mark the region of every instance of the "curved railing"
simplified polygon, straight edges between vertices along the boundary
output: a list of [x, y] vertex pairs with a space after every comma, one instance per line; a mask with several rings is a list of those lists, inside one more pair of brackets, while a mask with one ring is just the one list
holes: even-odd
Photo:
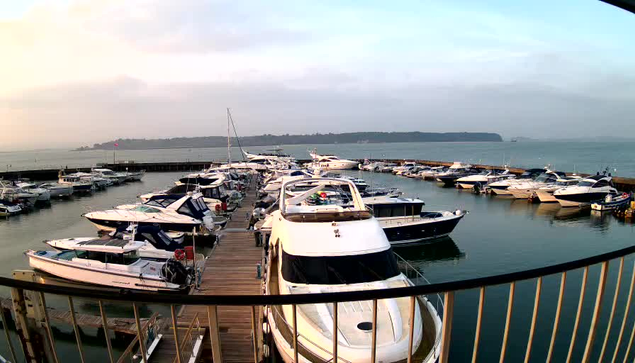
[[[221, 296], [195, 295], [179, 295], [130, 292], [126, 293], [116, 293], [80, 287], [64, 287], [0, 277], [0, 286], [11, 287], [14, 304], [13, 312], [18, 326], [22, 324], [27, 313], [15, 308], [16, 296], [23, 296], [26, 291], [36, 292], [45, 304], [44, 293], [67, 296], [72, 308], [72, 298], [84, 298], [98, 301], [101, 307], [102, 301], [114, 301], [132, 303], [138, 328], [139, 343], [146, 340], [140, 324], [137, 307], [138, 303], [161, 304], [171, 305], [173, 326], [177, 325], [174, 306], [192, 305], [207, 306], [209, 326], [212, 350], [216, 354], [220, 349], [220, 339], [217, 316], [210, 315], [217, 313], [216, 306], [251, 306], [254, 332], [262, 328], [255, 323], [255, 308], [270, 305], [292, 305], [327, 303], [335, 304], [350, 301], [373, 301], [376, 308], [376, 300], [411, 296], [411, 302], [416, 303], [414, 297], [437, 294], [443, 295], [443, 318], [440, 362], [448, 362], [455, 291], [479, 289], [480, 293], [472, 362], [477, 360], [486, 287], [497, 285], [509, 285], [509, 292], [500, 360], [505, 358], [516, 283], [523, 280], [537, 280], [534, 301], [534, 306], [525, 357], [527, 362], [531, 354], [542, 287], [542, 280], [545, 276], [561, 274], [560, 288], [546, 361], [551, 361], [560, 322], [567, 272], [579, 269], [584, 269], [572, 336], [567, 359], [571, 359], [582, 313], [582, 304], [586, 292], [589, 269], [591, 265], [601, 265], [599, 282], [582, 361], [589, 361], [597, 334], [599, 317], [605, 293], [610, 261], [619, 259], [619, 269], [616, 288], [611, 307], [609, 321], [604, 333], [604, 339], [600, 354], [600, 361], [608, 357], [608, 341], [616, 310], [625, 257], [635, 253], [635, 245], [625, 248], [573, 261], [521, 271], [471, 279], [381, 290], [358, 291], [316, 294], [301, 294], [268, 296], [262, 295], [225, 295]], [[624, 310], [623, 320], [616, 340], [613, 358], [617, 357], [626, 329], [635, 281], [634, 269]], [[253, 333], [254, 361], [264, 360], [257, 333]], [[635, 332], [633, 327], [624, 357], [629, 358]], [[45, 318], [46, 330], [53, 352], [55, 349], [49, 322]], [[112, 354], [108, 339], [105, 348]], [[294, 333], [298, 336], [297, 328], [291, 323]], [[176, 351], [180, 350], [183, 344], [177, 344]], [[102, 319], [107, 320], [102, 309]], [[78, 338], [78, 350], [82, 348]], [[145, 351], [145, 347], [139, 347], [139, 351]], [[25, 355], [30, 354], [27, 348]], [[332, 361], [338, 361], [335, 356]]]

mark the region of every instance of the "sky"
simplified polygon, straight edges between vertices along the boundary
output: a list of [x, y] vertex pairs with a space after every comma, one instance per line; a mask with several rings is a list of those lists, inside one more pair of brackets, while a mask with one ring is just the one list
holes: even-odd
[[378, 131], [413, 131], [436, 132], [474, 131], [497, 132], [505, 137], [564, 138], [628, 135], [635, 119], [635, 15], [596, 0], [502, 0], [336, 1], [278, 0], [266, 1], [168, 0], [0, 0], [0, 150], [82, 146], [119, 138], [159, 138], [226, 134], [225, 108], [230, 107], [240, 135]]

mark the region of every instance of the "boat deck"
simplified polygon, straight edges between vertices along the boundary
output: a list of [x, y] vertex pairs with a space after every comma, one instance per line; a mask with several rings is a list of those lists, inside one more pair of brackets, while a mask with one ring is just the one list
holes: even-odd
[[[225, 230], [221, 232], [219, 243], [207, 260], [200, 288], [191, 293], [199, 295], [255, 295], [261, 293], [261, 280], [257, 278], [257, 264], [262, 261], [263, 248], [256, 246], [253, 231], [247, 230], [256, 196], [254, 183], [252, 182], [240, 207], [235, 210]], [[218, 311], [221, 349], [223, 362], [243, 362], [254, 361], [252, 337], [251, 307], [219, 306]], [[184, 306], [178, 316], [180, 327], [189, 325], [197, 315], [203, 327], [208, 328], [208, 315], [206, 306]], [[157, 354], [153, 354], [151, 361], [158, 362], [173, 362], [176, 357], [174, 339], [170, 338], [158, 346]], [[212, 353], [209, 333], [206, 328], [205, 337], [198, 362], [212, 362]], [[179, 340], [183, 340], [184, 332], [179, 328]], [[184, 361], [188, 360], [189, 355], [183, 354]], [[262, 316], [259, 307], [256, 316]], [[171, 331], [165, 335], [172, 335]], [[257, 326], [262, 326], [259, 321]]]

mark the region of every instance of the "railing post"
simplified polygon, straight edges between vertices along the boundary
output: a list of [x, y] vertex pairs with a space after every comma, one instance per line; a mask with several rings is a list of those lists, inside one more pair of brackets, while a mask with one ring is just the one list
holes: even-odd
[[42, 312], [44, 320], [46, 331], [50, 345], [51, 352], [54, 362], [59, 362], [57, 355], [54, 338], [52, 332], [45, 299], [44, 293], [40, 292], [39, 291], [39, 295], [42, 307]]
[[410, 318], [409, 337], [408, 354], [407, 363], [411, 363], [412, 359], [414, 340], [414, 329], [416, 314], [416, 296], [410, 296]]
[[297, 307], [294, 303], [292, 306], [292, 314], [293, 336], [293, 342], [294, 358], [294, 362], [299, 362], [298, 344], [297, 319]]
[[525, 358], [524, 362], [528, 363], [530, 358], [535, 330], [537, 318], [540, 302], [542, 283], [542, 277], [539, 277], [537, 280], [535, 295], [534, 305], [531, 324], [529, 336], [527, 345]]
[[103, 328], [106, 341], [109, 358], [111, 363], [114, 363], [114, 357], [112, 349], [111, 341], [110, 341], [108, 324], [106, 314], [101, 300], [99, 300], [99, 304], [100, 312], [102, 323]]
[[574, 348], [582, 310], [585, 295], [588, 276], [589, 267], [587, 266], [584, 270], [580, 294], [576, 316], [573, 329], [572, 336], [566, 361], [568, 363], [570, 363], [573, 352], [573, 348]]
[[630, 311], [630, 307], [632, 300], [633, 292], [635, 285], [635, 262], [634, 264], [631, 279], [628, 296], [627, 301], [625, 307], [623, 320], [621, 325], [612, 359], [611, 360], [612, 363], [615, 362], [619, 351], [621, 342], [623, 337], [624, 330], [626, 325], [628, 316]]
[[513, 309], [513, 305], [515, 293], [515, 282], [512, 282], [509, 289], [508, 304], [504, 332], [499, 362], [503, 363], [506, 353], [507, 342], [509, 334], [509, 328], [511, 324], [511, 320]]
[[567, 275], [566, 271], [561, 274], [561, 280], [557, 306], [555, 314], [553, 327], [551, 339], [547, 356], [546, 361], [547, 363], [551, 362], [551, 360], [555, 344], [555, 340], [557, 335], [561, 313], [566, 282]]
[[73, 301], [71, 296], [68, 296], [68, 300], [70, 312], [71, 322], [75, 333], [78, 350], [80, 357], [81, 362], [84, 363], [85, 361], [83, 351], [83, 349], [79, 327], [77, 324], [75, 314]]
[[609, 261], [605, 261], [602, 265], [594, 309], [592, 317], [591, 325], [589, 329], [589, 333], [582, 361], [585, 363], [590, 361], [592, 348], [595, 338], [597, 330], [597, 326], [601, 309], [606, 285], [607, 275], [608, 275]]
[[174, 305], [172, 305], [174, 304], [170, 305], [171, 317], [173, 329], [173, 334], [175, 342], [176, 356], [176, 361], [179, 363], [183, 362], [182, 361], [182, 356], [181, 352], [179, 339], [178, 334], [178, 327], [176, 309]]
[[138, 308], [136, 303], [133, 303], [133, 310], [136, 324], [138, 337], [139, 341], [142, 360], [143, 363], [147, 363], [147, 353], [143, 331], [140, 321], [139, 313]]
[[252, 333], [253, 352], [254, 358], [254, 363], [258, 363], [258, 342], [257, 333], [256, 326], [257, 328], [256, 315], [256, 308], [255, 306], [251, 306], [251, 311]]
[[445, 292], [444, 297], [444, 306], [442, 327], [442, 331], [441, 350], [439, 360], [440, 363], [447, 363], [449, 359], [450, 340], [451, 336], [453, 314], [454, 304], [454, 290], [449, 292]]
[[373, 299], [372, 310], [372, 334], [371, 359], [371, 363], [375, 363], [376, 359], [377, 337], [377, 315], [378, 303], [377, 299]]
[[0, 317], [7, 342], [8, 347], [10, 351], [11, 357], [13, 362], [17, 362], [17, 360], [14, 347], [11, 338], [9, 331], [8, 325], [8, 320], [10, 320], [6, 317], [6, 313], [5, 309], [0, 306]]
[[210, 338], [213, 357], [214, 362], [222, 362], [222, 356], [220, 335], [217, 311], [217, 306], [207, 306], [208, 315], [208, 319]]
[[623, 256], [620, 260], [620, 264], [616, 283], [616, 287], [615, 292], [608, 323], [606, 330], [605, 336], [598, 361], [602, 362], [605, 354], [611, 329], [618, 300], [623, 271], [625, 258]]
[[37, 363], [39, 360], [33, 342], [33, 333], [30, 328], [27, 316], [24, 293], [23, 289], [12, 288], [11, 292], [13, 304], [13, 308], [16, 315], [16, 330], [19, 336], [21, 342], [21, 346], [26, 360], [28, 362]]
[[332, 351], [333, 349], [333, 363], [337, 363], [338, 359], [337, 354], [338, 356], [338, 303], [334, 301], [333, 306], [333, 343], [332, 341], [333, 346]]
[[476, 363], [478, 352], [480, 338], [480, 334], [482, 322], [482, 318], [484, 305], [485, 293], [485, 287], [480, 287], [479, 302], [477, 318], [473, 348], [472, 363]]

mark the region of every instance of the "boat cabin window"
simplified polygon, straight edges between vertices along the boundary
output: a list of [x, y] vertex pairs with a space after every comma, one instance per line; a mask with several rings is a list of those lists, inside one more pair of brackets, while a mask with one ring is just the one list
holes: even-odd
[[98, 261], [104, 263], [112, 263], [116, 264], [129, 265], [136, 262], [140, 259], [135, 251], [127, 253], [111, 253], [95, 251], [87, 251], [75, 250], [73, 251], [64, 251], [69, 253], [64, 256], [58, 256], [58, 259], [62, 257], [69, 260], [73, 258], [77, 258]]
[[181, 196], [161, 196], [160, 198], [152, 199], [145, 203], [145, 205], [166, 208], [181, 198]]
[[336, 256], [301, 256], [291, 255], [282, 250], [282, 275], [285, 280], [292, 283], [307, 284], [333, 285], [361, 283], [384, 280], [400, 274], [397, 262], [391, 249], [379, 252], [360, 255]]
[[208, 209], [200, 197], [199, 199], [191, 199], [187, 201], [180, 207], [177, 210], [178, 213], [192, 217], [192, 218], [201, 219], [204, 217], [204, 212]]
[[608, 181], [604, 179], [602, 180], [600, 180], [593, 185], [593, 188], [597, 188], [610, 186], [609, 185], [609, 181]]
[[202, 193], [204, 197], [209, 198], [215, 199], [219, 199], [221, 198], [221, 194], [219, 190], [219, 187], [215, 187], [211, 188], [201, 188], [201, 193]]
[[593, 186], [595, 182], [593, 181], [584, 180], [580, 182], [579, 181], [578, 186], [585, 187], [589, 187]]
[[390, 204], [378, 205], [372, 205], [373, 214], [377, 217], [395, 217], [419, 215], [421, 212], [423, 205], [422, 203], [408, 203], [406, 204], [402, 204], [394, 205]]

